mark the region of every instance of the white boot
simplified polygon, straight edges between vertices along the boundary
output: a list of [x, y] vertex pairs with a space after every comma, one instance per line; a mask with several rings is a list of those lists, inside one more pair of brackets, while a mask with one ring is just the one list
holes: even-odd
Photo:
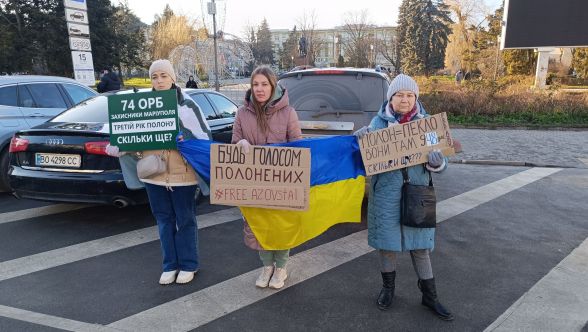
[[162, 273], [159, 280], [159, 284], [164, 285], [170, 284], [174, 282], [176, 278], [176, 274], [177, 272], [175, 269], [174, 271], [170, 271], [164, 272]]
[[284, 282], [287, 278], [287, 273], [286, 268], [276, 268], [274, 273], [269, 283], [269, 287], [275, 289], [279, 289], [283, 287], [284, 286]]
[[269, 281], [270, 283], [270, 278], [272, 278], [272, 274], [274, 273], [274, 266], [272, 265], [270, 266], [264, 266], [260, 275], [257, 279], [256, 282], [256, 286], [262, 288], [268, 287]]
[[180, 284], [184, 284], [189, 282], [193, 280], [195, 273], [195, 272], [184, 271], [180, 271], [176, 279], [176, 283]]

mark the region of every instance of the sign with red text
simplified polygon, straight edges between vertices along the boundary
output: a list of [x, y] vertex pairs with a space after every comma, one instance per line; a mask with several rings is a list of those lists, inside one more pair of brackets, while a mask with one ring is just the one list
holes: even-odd
[[441, 113], [432, 116], [379, 130], [364, 135], [359, 141], [362, 158], [367, 175], [373, 175], [427, 162], [428, 154], [431, 150], [438, 149], [446, 156], [454, 155], [453, 143], [447, 119], [446, 113]]
[[249, 152], [245, 153], [241, 147], [233, 144], [211, 144], [211, 168], [210, 172], [211, 184], [211, 190], [210, 199], [212, 204], [268, 208], [273, 209], [304, 211], [308, 209], [310, 185], [310, 149], [300, 148], [260, 146], [251, 146]]

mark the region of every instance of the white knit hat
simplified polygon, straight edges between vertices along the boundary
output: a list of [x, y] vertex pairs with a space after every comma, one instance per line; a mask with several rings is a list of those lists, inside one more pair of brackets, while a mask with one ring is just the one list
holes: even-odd
[[161, 71], [166, 73], [171, 77], [174, 82], [176, 82], [176, 77], [175, 72], [172, 65], [170, 61], [166, 59], [159, 59], [161, 60], [157, 60], [152, 63], [149, 69], [149, 76], [151, 77], [152, 73], [156, 71]]
[[387, 92], [387, 100], [389, 101], [392, 97], [395, 94], [399, 91], [405, 90], [414, 92], [418, 100], [419, 94], [419, 89], [417, 84], [413, 78], [407, 75], [400, 74], [395, 77], [391, 83]]

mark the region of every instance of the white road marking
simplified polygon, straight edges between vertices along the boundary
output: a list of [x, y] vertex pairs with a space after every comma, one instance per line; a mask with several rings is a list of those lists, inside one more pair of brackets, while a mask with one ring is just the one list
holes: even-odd
[[93, 324], [81, 322], [60, 317], [43, 314], [20, 309], [6, 306], [0, 304], [0, 316], [28, 322], [63, 330], [70, 331], [77, 331], [92, 332], [105, 331], [113, 332], [117, 330], [97, 324]]
[[571, 253], [522, 296], [494, 322], [486, 328], [484, 332], [521, 331], [580, 331], [584, 327], [588, 320], [588, 238], [582, 244]]
[[[259, 290], [252, 286], [259, 270], [257, 269], [212, 286], [107, 325], [114, 328], [131, 331], [161, 331], [165, 330], [182, 331], [189, 331], [270, 296], [277, 292], [270, 290]], [[290, 276], [284, 288], [290, 287], [352, 260], [374, 250], [367, 245], [367, 229], [303, 252], [291, 257], [289, 264]], [[440, 202], [437, 213], [442, 216], [438, 223], [453, 217], [522, 187], [527, 184], [532, 183], [556, 172], [561, 169], [530, 169]]]
[[86, 208], [94, 205], [82, 204], [55, 204], [53, 205], [45, 206], [23, 210], [16, 211], [3, 213], [0, 214], [0, 224], [2, 224], [21, 220], [43, 216], [61, 213]]
[[582, 162], [587, 166], [588, 166], [588, 158], [577, 158]]
[[[66, 264], [116, 251], [153, 241], [158, 240], [158, 233], [156, 225], [112, 236], [86, 242], [7, 261], [0, 263], [0, 281], [55, 267]], [[200, 229], [236, 220], [242, 217], [239, 208], [230, 208], [202, 215], [196, 216], [199, 230]]]
[[[128, 331], [161, 331], [165, 330], [188, 331], [280, 292], [267, 289], [256, 289], [252, 284], [260, 270], [256, 269], [249, 272], [128, 317], [108, 325], [108, 329]], [[291, 257], [289, 264], [289, 278], [284, 288], [288, 288], [373, 251], [367, 244], [367, 231], [364, 230], [308, 250]], [[536, 168], [525, 171], [438, 203], [438, 223], [446, 220], [506, 194], [523, 186], [535, 182], [560, 170]], [[73, 324], [77, 322], [59, 317], [43, 315], [52, 325], [46, 324], [39, 318], [33, 323], [55, 327], [62, 319], [64, 324]], [[10, 318], [32, 322], [30, 312], [20, 314], [13, 312]], [[73, 253], [68, 253], [70, 262], [95, 256], [88, 252], [81, 258]], [[114, 242], [121, 249], [131, 246], [126, 244], [127, 239], [119, 239], [122, 243]], [[236, 217], [241, 217], [237, 209], [231, 209]], [[56, 265], [33, 269], [37, 271], [63, 264]], [[89, 243], [85, 243], [75, 250], [82, 250]], [[19, 265], [24, 268], [29, 262], [22, 261]], [[0, 266], [0, 271], [4, 270], [3, 262]], [[136, 243], [141, 241], [130, 236]], [[0, 272], [0, 281], [5, 279]], [[89, 251], [100, 251], [100, 247]], [[42, 264], [41, 260], [31, 264]], [[54, 252], [51, 259], [57, 259]], [[0, 310], [0, 317], [5, 314]], [[203, 224], [199, 220], [199, 227]], [[157, 234], [150, 234], [156, 238]], [[108, 252], [116, 250], [111, 248]], [[91, 242], [106, 240], [102, 239]]]

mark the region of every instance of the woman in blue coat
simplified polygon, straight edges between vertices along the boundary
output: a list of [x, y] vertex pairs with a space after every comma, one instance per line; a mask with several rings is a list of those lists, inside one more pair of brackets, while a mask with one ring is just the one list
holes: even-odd
[[[432, 309], [442, 320], [453, 320], [453, 316], [438, 300], [429, 254], [434, 247], [435, 228], [416, 228], [400, 225], [400, 205], [403, 177], [401, 169], [372, 176], [369, 191], [368, 216], [368, 244], [378, 250], [383, 282], [383, 287], [377, 300], [378, 309], [387, 310], [391, 305], [394, 294], [395, 284], [397, 253], [409, 251], [418, 277], [418, 286], [422, 293], [422, 304]], [[418, 99], [419, 89], [415, 81], [409, 76], [401, 74], [394, 79], [389, 87], [387, 94], [388, 99], [368, 127], [363, 127], [354, 134], [360, 137], [371, 131], [385, 128], [429, 116]], [[428, 163], [407, 167], [408, 174], [411, 184], [420, 185], [428, 185], [430, 172], [441, 172], [447, 167], [447, 160], [439, 150], [433, 150], [428, 157]]]

